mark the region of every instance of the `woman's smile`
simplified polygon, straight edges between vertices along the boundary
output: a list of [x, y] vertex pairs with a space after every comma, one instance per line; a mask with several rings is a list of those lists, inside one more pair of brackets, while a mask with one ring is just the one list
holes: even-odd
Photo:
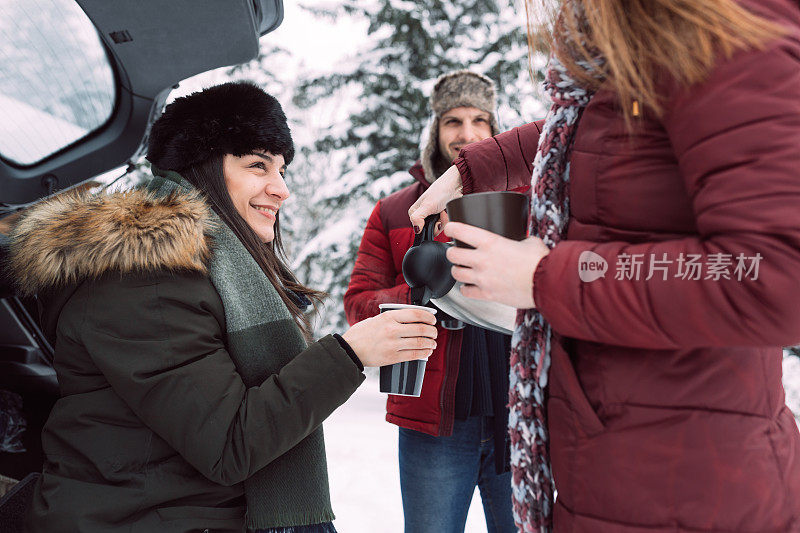
[[257, 205], [250, 204], [253, 209], [254, 209], [264, 216], [273, 220], [275, 220], [278, 209], [277, 207], [271, 207], [267, 206]]
[[262, 242], [269, 243], [275, 239], [275, 225], [280, 207], [290, 194], [283, 177], [286, 168], [284, 156], [266, 151], [254, 151], [240, 156], [226, 154], [223, 163], [224, 179], [232, 202], [238, 213], [256, 234]]

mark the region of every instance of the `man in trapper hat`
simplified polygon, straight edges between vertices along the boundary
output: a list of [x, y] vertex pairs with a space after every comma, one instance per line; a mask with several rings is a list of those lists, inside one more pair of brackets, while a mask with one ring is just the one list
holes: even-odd
[[[439, 327], [436, 350], [427, 362], [421, 397], [388, 396], [386, 420], [399, 426], [399, 464], [406, 533], [449, 533], [463, 530], [476, 484], [480, 488], [489, 532], [516, 532], [512, 512], [507, 436], [507, 417], [509, 336], [467, 325], [463, 330], [449, 331]], [[464, 146], [497, 134], [499, 130], [495, 115], [496, 97], [493, 81], [484, 76], [465, 69], [445, 74], [438, 79], [430, 96], [431, 124], [423, 139], [420, 159], [409, 169], [415, 183], [379, 201], [368, 220], [344, 302], [348, 321], [353, 323], [378, 314], [380, 303], [413, 303], [401, 271], [402, 258], [414, 241], [415, 233], [409, 222], [408, 209], [436, 178], [448, 168]], [[447, 240], [442, 233], [436, 240]]]

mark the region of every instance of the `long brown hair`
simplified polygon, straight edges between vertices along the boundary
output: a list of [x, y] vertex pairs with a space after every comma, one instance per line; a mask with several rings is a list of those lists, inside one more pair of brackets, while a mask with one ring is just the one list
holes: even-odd
[[[530, 54], [552, 51], [576, 81], [589, 88], [609, 88], [617, 94], [626, 120], [630, 124], [635, 101], [660, 116], [663, 111], [663, 103], [658, 91], [658, 76], [665, 73], [684, 86], [703, 81], [720, 55], [727, 59], [738, 49], [763, 48], [769, 40], [781, 35], [785, 30], [780, 26], [764, 19], [742, 7], [733, 0], [569, 0], [525, 0]], [[601, 76], [594, 76], [577, 63], [585, 60], [599, 72]], [[601, 67], [594, 59], [599, 54], [605, 60]]]
[[288, 267], [286, 255], [283, 247], [280, 230], [280, 213], [276, 213], [276, 220], [274, 226], [274, 240], [269, 243], [264, 244], [237, 211], [231, 199], [224, 181], [224, 155], [215, 155], [201, 163], [190, 167], [181, 172], [182, 176], [205, 195], [211, 207], [224, 223], [229, 227], [244, 246], [276, 289], [307, 341], [312, 341], [312, 330], [309, 318], [305, 313], [297, 296], [301, 296], [309, 300], [316, 310], [326, 296], [325, 292], [312, 289], [301, 284]]

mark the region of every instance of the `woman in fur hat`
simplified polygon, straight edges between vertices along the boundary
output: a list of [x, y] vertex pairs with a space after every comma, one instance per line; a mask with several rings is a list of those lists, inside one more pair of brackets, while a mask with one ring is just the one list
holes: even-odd
[[228, 83], [173, 101], [152, 127], [147, 154], [156, 176], [147, 189], [102, 196], [62, 196], [43, 203], [25, 216], [13, 234], [12, 261], [24, 292], [39, 294], [44, 303], [43, 326], [55, 346], [55, 365], [62, 393], [41, 436], [47, 460], [27, 516], [30, 532], [125, 531], [137, 532], [244, 531], [245, 527], [268, 532], [317, 533], [334, 532], [321, 424], [364, 381], [363, 366], [378, 366], [431, 355], [436, 334], [431, 314], [414, 310], [388, 312], [355, 325], [343, 335], [330, 335], [308, 344], [309, 328], [302, 309], [322, 294], [298, 283], [283, 260], [278, 221], [281, 204], [289, 195], [283, 174], [294, 153], [287, 121], [277, 101], [250, 83]]

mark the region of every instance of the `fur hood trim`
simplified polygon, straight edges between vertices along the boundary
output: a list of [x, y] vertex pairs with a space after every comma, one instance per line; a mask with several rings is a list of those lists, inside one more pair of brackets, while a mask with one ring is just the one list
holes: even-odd
[[117, 193], [94, 195], [66, 193], [47, 200], [34, 207], [19, 222], [12, 233], [9, 266], [22, 294], [31, 294], [54, 289], [112, 272], [128, 273], [161, 270], [191, 270], [204, 273], [211, 254], [210, 232], [213, 227], [209, 207], [197, 192], [175, 192], [161, 198], [143, 189]]

